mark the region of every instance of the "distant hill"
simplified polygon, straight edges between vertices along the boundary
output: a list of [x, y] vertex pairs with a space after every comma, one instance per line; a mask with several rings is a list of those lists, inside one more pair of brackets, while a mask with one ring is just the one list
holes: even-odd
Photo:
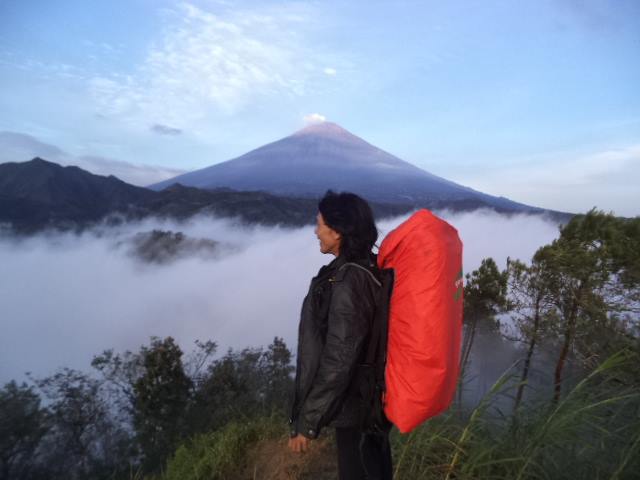
[[[92, 174], [77, 167], [66, 167], [38, 158], [27, 162], [0, 164], [0, 223], [8, 223], [16, 232], [29, 233], [46, 228], [69, 229], [80, 229], [105, 219], [111, 222], [139, 219], [151, 216], [179, 219], [185, 219], [198, 214], [240, 218], [243, 222], [273, 225], [299, 226], [314, 223], [317, 207], [317, 199], [282, 197], [263, 192], [240, 192], [228, 189], [204, 190], [176, 184], [160, 192], [130, 185], [112, 176], [107, 177]], [[411, 210], [411, 205], [385, 204], [372, 203], [372, 208], [378, 217], [397, 215]]]
[[0, 164], [0, 221], [9, 222], [17, 227], [29, 229], [33, 226], [61, 225], [67, 222], [87, 222], [97, 220], [114, 211], [128, 209], [130, 206], [140, 204], [155, 196], [155, 192], [128, 184], [113, 176], [105, 176], [95, 175], [74, 166], [65, 167], [39, 158], [35, 158], [29, 162]]
[[318, 198], [328, 189], [353, 191], [372, 201], [410, 205], [435, 209], [471, 210], [486, 207], [502, 212], [524, 212], [539, 213], [545, 210], [511, 201], [505, 198], [485, 194], [434, 175], [394, 156], [370, 144], [334, 123], [326, 122], [309, 126], [285, 138], [263, 146], [234, 159], [178, 176], [150, 186], [153, 190], [161, 190], [175, 183], [205, 189], [225, 187], [240, 190], [260, 190], [279, 195]]
[[[141, 212], [143, 216], [152, 215], [175, 218], [186, 218], [195, 214], [210, 214], [221, 217], [238, 217], [249, 223], [278, 224], [299, 226], [315, 222], [315, 218], [317, 211], [317, 199], [279, 196], [259, 191], [238, 191], [227, 189], [206, 190], [175, 184], [161, 192], [141, 205]], [[412, 205], [388, 204], [372, 202], [371, 207], [377, 218], [393, 216], [405, 213], [412, 209]]]

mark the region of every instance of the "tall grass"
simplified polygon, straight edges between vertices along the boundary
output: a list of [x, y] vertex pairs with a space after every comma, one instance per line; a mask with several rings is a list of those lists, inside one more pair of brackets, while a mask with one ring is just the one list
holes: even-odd
[[572, 479], [623, 479], [640, 478], [640, 394], [635, 386], [622, 379], [619, 373], [633, 361], [625, 352], [609, 358], [581, 381], [558, 404], [548, 400], [529, 403], [512, 415], [505, 415], [494, 406], [499, 396], [512, 394], [517, 387], [510, 380], [510, 372], [505, 373], [472, 411], [464, 416], [452, 411], [428, 422], [405, 437], [396, 434], [392, 436], [394, 452], [396, 480], [437, 479], [441, 480], [462, 479]]
[[169, 460], [165, 473], [161, 475], [160, 480], [219, 480], [227, 478], [233, 473], [241, 470], [248, 450], [253, 444], [262, 439], [278, 437], [283, 434], [285, 422], [283, 418], [276, 416], [242, 421], [232, 421], [219, 430], [207, 434], [197, 435], [188, 442], [178, 448], [173, 457]]

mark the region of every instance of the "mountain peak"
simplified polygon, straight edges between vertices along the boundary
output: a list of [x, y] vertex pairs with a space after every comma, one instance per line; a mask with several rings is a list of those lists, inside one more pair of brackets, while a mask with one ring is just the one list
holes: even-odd
[[354, 135], [336, 123], [323, 121], [325, 122], [321, 122], [313, 123], [294, 133], [292, 136], [319, 135], [331, 137], [356, 137]]
[[29, 164], [40, 165], [54, 166], [58, 166], [59, 168], [59, 165], [52, 162], [46, 160], [40, 157], [36, 156], [31, 160], [25, 163]]

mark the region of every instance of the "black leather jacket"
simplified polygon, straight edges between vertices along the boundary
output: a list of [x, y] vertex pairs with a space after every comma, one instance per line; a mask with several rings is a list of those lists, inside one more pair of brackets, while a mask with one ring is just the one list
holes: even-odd
[[374, 315], [377, 289], [379, 285], [376, 278], [375, 256], [369, 259], [351, 263], [340, 257], [323, 267], [312, 280], [308, 293], [303, 302], [299, 327], [295, 388], [290, 419], [291, 435], [302, 434], [310, 438], [316, 438], [322, 427], [330, 424], [334, 426], [355, 426], [357, 422], [357, 405], [349, 391], [356, 365], [360, 362]]

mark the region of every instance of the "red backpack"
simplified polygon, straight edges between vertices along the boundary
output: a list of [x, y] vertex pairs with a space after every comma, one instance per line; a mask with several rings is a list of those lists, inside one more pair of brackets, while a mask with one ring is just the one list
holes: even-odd
[[384, 371], [385, 391], [383, 400], [385, 416], [403, 433], [409, 432], [425, 420], [442, 412], [449, 406], [454, 395], [458, 379], [463, 307], [462, 243], [455, 228], [429, 211], [422, 208], [387, 235], [379, 248], [378, 261], [379, 269], [394, 269], [394, 278], [388, 320], [386, 366]]

